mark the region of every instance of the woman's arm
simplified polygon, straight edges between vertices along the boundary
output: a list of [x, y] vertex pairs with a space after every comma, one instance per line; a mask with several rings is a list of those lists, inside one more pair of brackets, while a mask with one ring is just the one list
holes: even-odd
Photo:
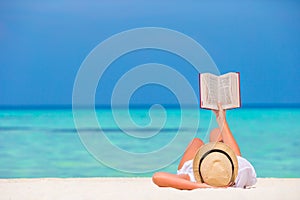
[[158, 172], [154, 174], [152, 178], [153, 182], [160, 187], [170, 187], [183, 190], [190, 190], [200, 188], [210, 188], [212, 187], [204, 183], [195, 183], [190, 181], [188, 175], [180, 175], [172, 174], [164, 172]]
[[217, 122], [219, 126], [220, 131], [221, 131], [222, 138], [224, 143], [231, 147], [232, 149], [236, 154], [236, 155], [241, 156], [240, 148], [239, 147], [230, 129], [226, 119], [226, 112], [222, 107], [220, 103], [218, 105], [219, 110], [213, 110], [214, 114], [215, 112]]

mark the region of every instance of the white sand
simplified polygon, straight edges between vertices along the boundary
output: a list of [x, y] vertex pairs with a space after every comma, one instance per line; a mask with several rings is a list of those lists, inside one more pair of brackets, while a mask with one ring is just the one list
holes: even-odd
[[189, 191], [182, 191], [170, 188], [160, 188], [153, 184], [150, 178], [63, 178], [46, 178], [42, 179], [0, 179], [0, 200], [11, 199], [40, 199], [38, 200], [47, 199], [55, 200], [64, 199], [78, 200], [87, 199], [97, 199], [101, 200], [108, 199], [173, 199], [178, 199], [182, 200], [189, 199], [220, 199], [224, 200], [241, 199], [245, 200], [250, 199], [276, 199], [280, 200], [285, 199], [300, 199], [300, 179], [291, 179], [259, 178], [257, 183], [252, 189], [238, 189], [234, 188], [222, 189], [200, 189]]

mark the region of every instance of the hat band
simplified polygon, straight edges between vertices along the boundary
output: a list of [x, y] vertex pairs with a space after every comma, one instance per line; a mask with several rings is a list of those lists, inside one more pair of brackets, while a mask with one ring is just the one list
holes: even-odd
[[[231, 179], [232, 179], [234, 172], [234, 167], [233, 162], [231, 158], [225, 151], [218, 149], [213, 149], [209, 151], [204, 154], [200, 160], [199, 165], [198, 172], [199, 170], [200, 177], [202, 184], [204, 181], [201, 173], [200, 166], [201, 168], [201, 164], [205, 157], [209, 155], [209, 154], [214, 152], [223, 153], [229, 160], [231, 164], [232, 170]], [[235, 180], [230, 180], [233, 181]]]

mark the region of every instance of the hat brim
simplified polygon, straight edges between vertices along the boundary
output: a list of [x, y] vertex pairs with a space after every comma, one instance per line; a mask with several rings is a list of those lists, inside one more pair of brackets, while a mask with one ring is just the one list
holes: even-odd
[[237, 176], [238, 172], [238, 164], [237, 157], [233, 150], [227, 145], [221, 142], [212, 142], [202, 146], [197, 152], [194, 158], [193, 163], [193, 169], [195, 178], [197, 182], [199, 182], [203, 183], [202, 177], [201, 176], [201, 172], [199, 171], [200, 167], [200, 163], [203, 157], [204, 156], [205, 156], [211, 152], [216, 150], [223, 153], [230, 158], [231, 162], [233, 166], [233, 170], [231, 180], [231, 182], [234, 182]]

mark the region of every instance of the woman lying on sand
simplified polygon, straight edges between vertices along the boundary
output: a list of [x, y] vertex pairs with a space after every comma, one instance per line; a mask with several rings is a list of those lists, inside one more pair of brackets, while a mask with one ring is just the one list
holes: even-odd
[[214, 110], [219, 127], [211, 131], [210, 136], [210, 143], [205, 145], [202, 140], [195, 138], [188, 146], [179, 164], [177, 174], [172, 174], [164, 172], [158, 172], [153, 175], [152, 179], [155, 184], [161, 187], [170, 187], [189, 190], [199, 188], [222, 187], [227, 187], [231, 186], [244, 188], [256, 184], [256, 174], [254, 168], [246, 159], [241, 157], [240, 149], [234, 137], [231, 132], [226, 119], [226, 112], [222, 108], [221, 104], [218, 105], [219, 110]]

